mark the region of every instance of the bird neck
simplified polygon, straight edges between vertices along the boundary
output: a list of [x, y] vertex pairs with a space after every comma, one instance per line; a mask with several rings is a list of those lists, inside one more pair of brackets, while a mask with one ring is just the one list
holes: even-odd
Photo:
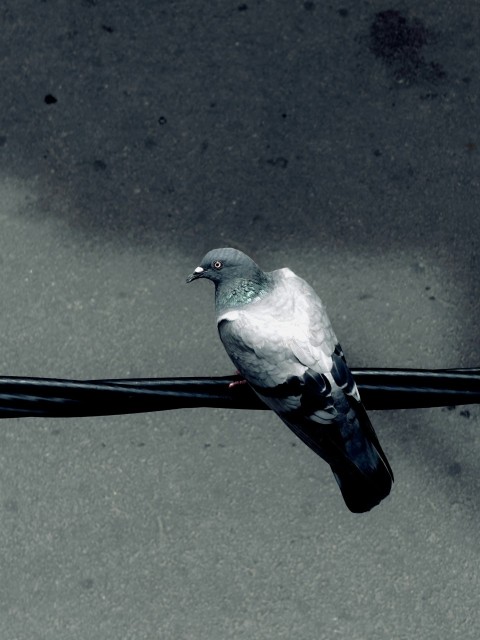
[[267, 274], [263, 273], [253, 278], [236, 278], [227, 282], [221, 282], [216, 285], [215, 301], [217, 311], [223, 311], [227, 309], [246, 305], [263, 298], [269, 293], [270, 287], [270, 282]]

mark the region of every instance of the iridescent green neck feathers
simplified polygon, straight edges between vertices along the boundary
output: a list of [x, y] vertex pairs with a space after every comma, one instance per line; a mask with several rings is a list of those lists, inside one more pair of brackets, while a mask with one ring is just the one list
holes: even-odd
[[254, 279], [250, 278], [236, 278], [216, 284], [215, 299], [216, 308], [217, 312], [228, 309], [247, 305], [263, 298], [269, 293], [271, 286], [270, 280], [266, 274], [262, 273], [258, 273]]

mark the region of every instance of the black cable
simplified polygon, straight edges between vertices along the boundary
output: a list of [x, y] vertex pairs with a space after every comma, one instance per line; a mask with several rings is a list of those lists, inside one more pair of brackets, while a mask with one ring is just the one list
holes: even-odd
[[[10, 377], [0, 378], [0, 418], [37, 416], [46, 417], [61, 417], [114, 415], [197, 407], [214, 407], [236, 409], [266, 409], [247, 384], [240, 384], [230, 387], [231, 382], [241, 380], [237, 375], [213, 378], [124, 379], [77, 381], [57, 379]], [[407, 369], [352, 369], [366, 408], [371, 410], [428, 407], [480, 403], [480, 368], [468, 369], [429, 370]]]

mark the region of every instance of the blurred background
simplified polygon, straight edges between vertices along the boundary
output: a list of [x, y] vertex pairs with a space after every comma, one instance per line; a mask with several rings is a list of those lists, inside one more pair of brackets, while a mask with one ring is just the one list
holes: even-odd
[[[209, 248], [233, 245], [248, 253], [266, 270], [288, 266], [311, 283], [323, 299], [351, 367], [479, 367], [479, 192], [480, 8], [470, 1], [331, 2], [286, 0], [196, 1], [5, 0], [0, 11], [0, 266], [2, 375], [79, 378], [226, 375], [234, 372], [215, 331], [212, 284], [204, 282], [185, 285], [185, 279]], [[2, 420], [0, 434], [0, 637], [18, 640], [129, 639], [237, 639], [362, 640], [478, 638], [480, 409], [473, 406], [370, 413], [397, 478], [391, 496], [369, 514], [353, 515], [346, 508], [329, 469], [271, 413], [201, 409], [102, 418]]]

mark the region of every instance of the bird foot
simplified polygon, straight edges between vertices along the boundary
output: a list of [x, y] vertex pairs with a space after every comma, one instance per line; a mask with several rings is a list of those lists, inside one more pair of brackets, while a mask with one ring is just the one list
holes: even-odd
[[[230, 383], [229, 384], [229, 388], [233, 388], [239, 385], [247, 384], [247, 381], [244, 379], [239, 379], [241, 380], [236, 380]], [[238, 370], [234, 373], [237, 375], [240, 375], [240, 372]]]

